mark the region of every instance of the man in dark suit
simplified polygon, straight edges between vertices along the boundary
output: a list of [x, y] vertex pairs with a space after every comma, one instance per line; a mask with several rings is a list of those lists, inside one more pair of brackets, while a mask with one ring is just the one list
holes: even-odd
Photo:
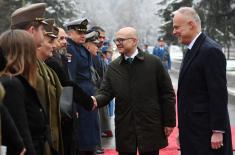
[[230, 126], [227, 105], [228, 99], [226, 75], [226, 60], [224, 55], [221, 50], [221, 47], [214, 41], [201, 32], [201, 23], [200, 18], [194, 9], [189, 7], [183, 7], [173, 13], [174, 14], [173, 23], [173, 33], [178, 39], [180, 43], [188, 46], [188, 50], [183, 60], [179, 76], [178, 89], [177, 95], [178, 97], [179, 137], [181, 150], [181, 155], [232, 155], [231, 136]]
[[126, 27], [119, 30], [116, 34], [116, 38], [114, 41], [121, 55], [109, 64], [100, 88], [94, 98], [93, 96], [94, 103], [99, 107], [106, 106], [115, 96], [115, 128], [116, 148], [120, 155], [136, 155], [138, 150], [140, 155], [156, 155], [160, 152], [158, 150], [167, 146], [167, 138], [171, 133], [175, 125], [175, 95], [169, 75], [165, 70], [159, 58], [144, 52], [137, 48], [138, 38], [136, 30], [131, 27]]

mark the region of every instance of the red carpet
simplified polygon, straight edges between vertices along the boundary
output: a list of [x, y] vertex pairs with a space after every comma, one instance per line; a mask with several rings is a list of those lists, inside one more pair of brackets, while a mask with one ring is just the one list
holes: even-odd
[[[171, 135], [168, 140], [169, 140], [169, 146], [161, 150], [160, 151], [160, 155], [179, 155], [179, 153], [178, 149], [179, 149], [176, 143], [176, 138], [178, 131], [177, 129], [174, 129], [173, 133]], [[104, 155], [117, 155], [117, 152], [113, 149], [106, 149]], [[235, 151], [235, 127], [232, 127], [232, 134], [233, 148]]]

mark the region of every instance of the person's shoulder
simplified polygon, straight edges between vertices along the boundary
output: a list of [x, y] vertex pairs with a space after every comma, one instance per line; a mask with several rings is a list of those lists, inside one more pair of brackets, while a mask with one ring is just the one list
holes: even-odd
[[121, 63], [122, 59], [123, 59], [121, 55], [117, 57], [117, 58], [110, 62], [109, 66], [119, 65]]
[[76, 44], [73, 40], [69, 38], [67, 41], [68, 45], [67, 43], [67, 48], [68, 52], [74, 51], [79, 48], [80, 48], [80, 45]]
[[22, 83], [19, 79], [14, 76], [2, 76], [0, 79], [0, 80], [2, 84], [6, 90], [8, 89], [12, 90], [16, 89], [23, 90], [24, 88], [23, 84]]
[[54, 70], [52, 70], [54, 69], [49, 66], [45, 64], [44, 66], [43, 66], [46, 71], [48, 74], [54, 76], [52, 77], [56, 76], [56, 74]]
[[19, 84], [20, 86], [21, 83], [19, 79], [14, 76], [6, 76], [4, 75], [0, 77], [0, 80], [3, 85], [10, 83], [8, 84], [14, 84], [18, 85]]
[[68, 46], [67, 44], [67, 51], [70, 53], [75, 51], [75, 46], [73, 44], [69, 44]]
[[222, 49], [221, 45], [214, 40], [207, 36], [205, 39], [204, 43], [202, 45], [201, 50], [203, 50], [203, 52], [202, 52], [207, 58], [211, 58], [212, 59], [216, 57], [218, 58], [222, 58], [225, 59], [225, 56], [222, 50]]
[[205, 50], [211, 48], [220, 48], [220, 45], [206, 34], [205, 33], [201, 33], [197, 39], [195, 43], [196, 45], [200, 47], [201, 51], [202, 49]]
[[214, 40], [207, 36], [205, 39], [204, 44], [201, 46], [208, 51], [208, 50], [211, 51], [213, 50], [222, 52], [222, 48], [221, 45]]
[[44, 62], [50, 67], [59, 67], [60, 66], [60, 62], [59, 58], [58, 58], [54, 56], [53, 56], [49, 58]]
[[77, 50], [79, 51], [79, 54], [86, 57], [87, 55], [91, 55], [88, 53], [90, 53], [87, 48], [83, 45], [78, 45], [76, 49]]
[[67, 39], [67, 45], [69, 46], [73, 46], [77, 44], [70, 38]]
[[158, 56], [151, 54], [147, 53], [143, 53], [144, 55], [144, 59], [146, 59], [148, 61], [154, 61], [158, 62], [159, 61], [160, 63], [160, 58]]
[[157, 66], [161, 65], [162, 62], [161, 61], [159, 57], [155, 55], [147, 53], [142, 52], [141, 54], [143, 55], [144, 59], [143, 58], [144, 61], [143, 62], [147, 64], [149, 64], [154, 67], [159, 67]]
[[204, 46], [207, 46], [209, 48], [213, 48], [211, 47], [216, 48], [221, 48], [221, 45], [213, 39], [208, 36], [204, 34], [205, 38], [204, 42]]

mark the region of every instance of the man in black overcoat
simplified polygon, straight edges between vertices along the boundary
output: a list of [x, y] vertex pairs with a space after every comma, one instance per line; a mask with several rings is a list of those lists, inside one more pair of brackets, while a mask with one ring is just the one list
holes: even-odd
[[121, 29], [116, 33], [114, 41], [121, 55], [109, 64], [100, 88], [94, 98], [93, 96], [94, 103], [99, 107], [106, 106], [115, 96], [115, 128], [116, 148], [119, 154], [120, 155], [136, 155], [138, 150], [140, 155], [156, 155], [160, 152], [158, 150], [167, 146], [167, 138], [171, 133], [175, 125], [175, 94], [173, 89], [171, 80], [167, 72], [164, 68], [159, 58], [144, 52], [137, 48], [138, 40], [137, 31], [131, 27], [126, 27]]
[[178, 39], [180, 43], [188, 46], [188, 49], [183, 60], [179, 76], [177, 97], [178, 101], [179, 131], [179, 136], [181, 151], [181, 155], [232, 155], [232, 151], [231, 134], [228, 111], [227, 107], [228, 99], [226, 75], [226, 60], [220, 46], [214, 41], [201, 32], [201, 23], [200, 18], [193, 8], [187, 7], [183, 7], [173, 13], [174, 14], [173, 23], [173, 33]]

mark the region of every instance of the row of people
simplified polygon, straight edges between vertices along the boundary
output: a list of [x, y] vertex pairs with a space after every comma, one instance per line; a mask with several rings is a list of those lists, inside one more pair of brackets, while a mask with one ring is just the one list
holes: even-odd
[[[46, 65], [46, 60], [53, 56], [53, 52], [58, 48], [56, 45], [57, 39], [63, 39], [57, 36], [60, 29], [54, 25], [54, 20], [44, 20], [44, 15], [46, 4], [44, 3], [38, 3], [18, 9], [12, 13], [11, 20], [11, 29], [1, 34], [0, 40], [1, 52], [5, 61], [1, 61], [2, 70], [0, 79], [5, 89], [6, 93], [3, 99], [3, 103], [7, 108], [13, 119], [21, 137], [22, 137], [22, 144], [20, 149], [13, 149], [9, 146], [7, 150], [8, 154], [19, 154], [19, 150], [31, 155], [54, 154], [64, 154], [63, 145], [61, 123], [61, 115], [59, 103], [63, 84], [63, 86], [69, 85], [74, 87], [73, 98], [76, 103], [83, 104], [83, 108], [90, 109], [92, 108], [92, 100], [89, 94], [86, 94], [79, 85], [69, 79], [59, 79], [55, 71]], [[2, 144], [6, 144], [5, 140]], [[65, 76], [64, 72], [62, 75]]]
[[[115, 35], [114, 41], [121, 55], [105, 68], [105, 64], [98, 51], [101, 47], [104, 31], [97, 27], [87, 31], [88, 20], [78, 20], [70, 22], [65, 25], [68, 30], [68, 44], [64, 43], [57, 47], [56, 43], [66, 38], [63, 31], [55, 25], [54, 20], [44, 20], [45, 3], [39, 3], [18, 9], [11, 15], [11, 29], [0, 35], [0, 42], [2, 58], [1, 65], [0, 80], [5, 90], [5, 95], [2, 100], [13, 120], [12, 127], [18, 140], [19, 146], [11, 145], [3, 139], [3, 143], [10, 148], [19, 147], [15, 149], [8, 149], [8, 154], [28, 154], [32, 155], [65, 154], [94, 155], [98, 145], [101, 146], [100, 133], [100, 123], [98, 109], [107, 105], [114, 97], [116, 98], [115, 121], [116, 148], [120, 155], [135, 155], [138, 149], [140, 155], [157, 155], [160, 149], [167, 146], [167, 138], [172, 132], [176, 124], [175, 107], [175, 96], [170, 77], [159, 58], [143, 52], [137, 47], [139, 39], [135, 28], [127, 27], [120, 29]], [[192, 154], [232, 154], [231, 141], [231, 135], [227, 107], [227, 99], [224, 57], [219, 47], [201, 32], [200, 18], [194, 10], [186, 7], [174, 12], [173, 25], [174, 29], [173, 33], [179, 38], [180, 42], [189, 46], [191, 55], [185, 56], [180, 74], [179, 89], [177, 94], [178, 104], [180, 145], [183, 155]], [[62, 90], [66, 86], [71, 86], [73, 90], [73, 105], [72, 120], [61, 116], [60, 102]], [[210, 56], [214, 59], [208, 59], [209, 65], [205, 67], [203, 63], [205, 58]], [[192, 71], [188, 71], [186, 67], [191, 67]], [[207, 81], [201, 81], [202, 77]], [[201, 121], [195, 123], [195, 119]], [[214, 74], [212, 79], [210, 73]], [[213, 84], [214, 80], [218, 85]], [[194, 60], [194, 64], [189, 65]], [[192, 83], [193, 77], [195, 84]], [[185, 103], [192, 104], [187, 106]]]
[[[116, 143], [116, 149], [120, 155], [136, 155], [138, 150], [140, 155], [154, 155], [159, 154], [159, 149], [163, 148], [167, 146], [167, 138], [172, 132], [176, 124], [175, 107], [175, 96], [170, 78], [160, 59], [143, 51], [137, 47], [139, 39], [135, 28], [131, 27], [126, 27], [121, 29], [116, 33], [114, 41], [121, 55], [109, 65], [100, 88], [93, 98], [95, 107], [101, 107], [106, 105], [114, 96], [116, 99], [115, 113]], [[228, 111], [228, 97], [226, 75], [226, 60], [222, 50], [221, 46], [202, 32], [200, 18], [196, 11], [190, 7], [183, 7], [173, 12], [173, 34], [177, 37], [179, 42], [188, 47], [188, 49], [183, 60], [179, 74], [177, 96], [178, 123], [179, 131], [179, 142], [181, 151], [181, 155], [233, 155], [232, 149], [231, 130]]]

